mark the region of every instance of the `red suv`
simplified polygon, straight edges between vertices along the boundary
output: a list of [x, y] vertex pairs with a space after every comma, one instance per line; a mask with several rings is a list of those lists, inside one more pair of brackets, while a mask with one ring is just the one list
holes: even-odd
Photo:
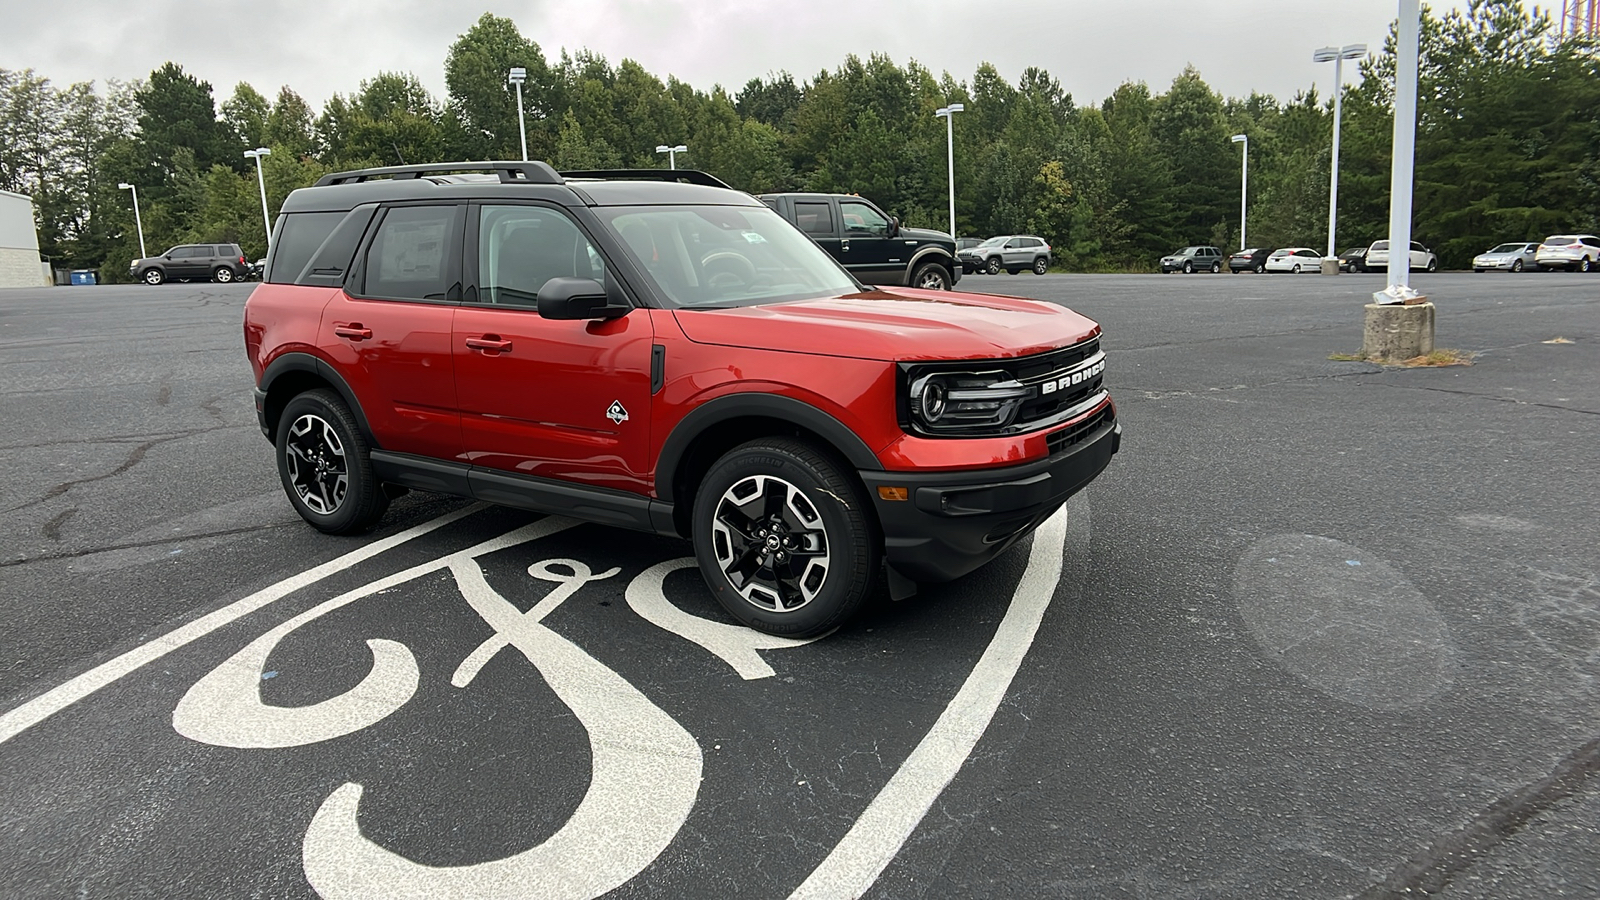
[[434, 491], [692, 540], [703, 575], [717, 599], [745, 625], [774, 634], [812, 637], [839, 626], [885, 578], [896, 597], [976, 569], [1024, 536], [1103, 470], [1121, 442], [1096, 322], [1044, 302], [908, 288], [867, 289], [778, 213], [703, 173], [681, 170], [559, 173], [540, 161], [394, 167], [333, 174], [289, 196], [278, 219], [263, 283], [248, 298], [244, 329], [261, 429], [274, 445], [283, 486], [294, 508], [317, 529], [340, 534], [366, 530], [407, 489]]

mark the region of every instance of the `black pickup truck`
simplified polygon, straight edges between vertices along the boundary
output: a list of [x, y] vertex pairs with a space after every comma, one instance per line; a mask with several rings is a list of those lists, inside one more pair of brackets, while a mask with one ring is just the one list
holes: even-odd
[[759, 199], [810, 236], [861, 282], [874, 285], [903, 285], [942, 290], [952, 290], [962, 271], [955, 254], [955, 239], [950, 235], [931, 230], [902, 227], [897, 218], [888, 215], [870, 201], [855, 195], [812, 193], [777, 193], [759, 195]]

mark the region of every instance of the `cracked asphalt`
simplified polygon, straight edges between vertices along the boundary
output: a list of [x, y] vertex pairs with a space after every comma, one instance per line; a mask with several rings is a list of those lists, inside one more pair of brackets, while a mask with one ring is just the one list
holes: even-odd
[[[1061, 301], [1103, 324], [1124, 449], [1074, 510], [1057, 587], [1019, 670], [972, 752], [865, 895], [872, 898], [1597, 897], [1600, 883], [1600, 276], [1414, 275], [1439, 306], [1437, 344], [1473, 353], [1473, 366], [1402, 370], [1328, 358], [1359, 349], [1362, 306], [1382, 276], [965, 276], [959, 287]], [[0, 741], [0, 897], [316, 897], [303, 858], [314, 813], [341, 782], [365, 785], [358, 820], [363, 837], [426, 867], [474, 866], [510, 857], [562, 833], [599, 770], [582, 718], [527, 659], [501, 652], [465, 687], [449, 675], [492, 631], [439, 570], [320, 615], [270, 651], [258, 694], [268, 707], [308, 707], [365, 684], [379, 640], [408, 647], [421, 676], [408, 703], [376, 725], [334, 739], [279, 749], [216, 746], [175, 730], [174, 710], [193, 686], [262, 634], [338, 595], [531, 524], [536, 516], [415, 493], [399, 500], [373, 535], [341, 540], [310, 531], [288, 507], [254, 418], [240, 325], [248, 284], [0, 290], [0, 685], [0, 716], [37, 701], [57, 687], [331, 560], [330, 569]], [[775, 674], [749, 681], [700, 648], [643, 620], [627, 594], [652, 567], [689, 554], [681, 542], [582, 524], [479, 559], [485, 583], [520, 611], [551, 593], [528, 569], [541, 560], [580, 560], [594, 573], [543, 624], [637, 688], [699, 744], [704, 770], [691, 813], [650, 864], [608, 897], [786, 897], [823, 861], [939, 719], [1000, 628], [1030, 560], [1027, 542], [966, 579], [872, 611], [823, 642], [760, 652]], [[688, 569], [661, 581], [672, 606], [711, 620], [721, 616]], [[337, 561], [447, 514], [452, 523], [348, 565]]]

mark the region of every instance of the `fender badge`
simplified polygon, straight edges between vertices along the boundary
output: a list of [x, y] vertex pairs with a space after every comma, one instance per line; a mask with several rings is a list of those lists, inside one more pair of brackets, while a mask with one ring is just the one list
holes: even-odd
[[621, 405], [620, 401], [613, 401], [605, 414], [613, 423], [619, 425], [623, 422], [628, 420], [629, 416], [625, 408]]

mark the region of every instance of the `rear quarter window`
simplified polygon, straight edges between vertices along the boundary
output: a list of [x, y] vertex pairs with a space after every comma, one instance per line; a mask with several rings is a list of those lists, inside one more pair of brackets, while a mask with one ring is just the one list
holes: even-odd
[[284, 213], [280, 218], [278, 230], [263, 280], [270, 283], [293, 284], [317, 250], [345, 216], [345, 212]]

